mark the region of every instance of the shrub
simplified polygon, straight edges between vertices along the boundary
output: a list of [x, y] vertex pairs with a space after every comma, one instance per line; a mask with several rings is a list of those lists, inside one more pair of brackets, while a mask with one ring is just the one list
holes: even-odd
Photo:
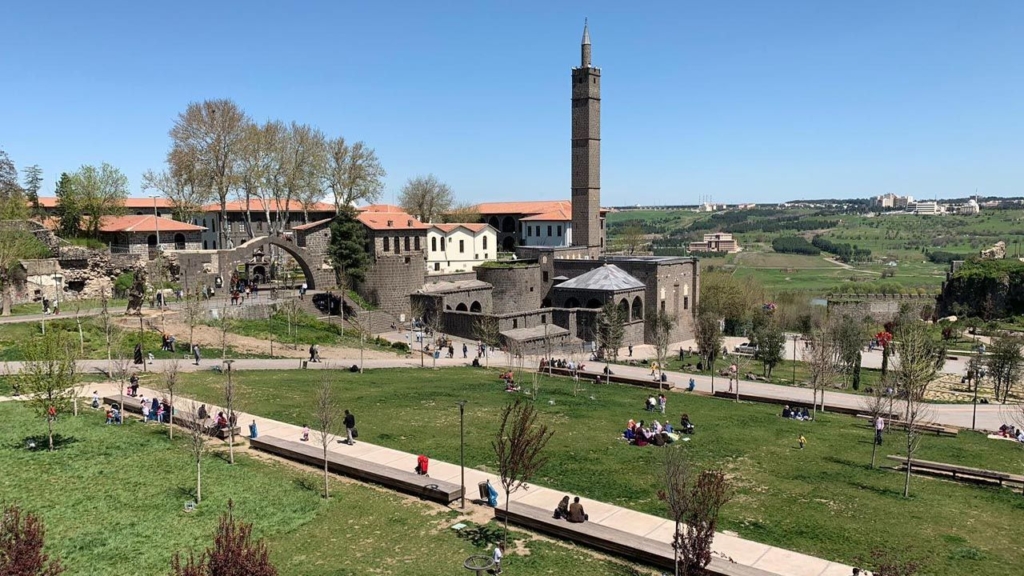
[[400, 352], [407, 353], [409, 352], [410, 348], [408, 344], [404, 342], [394, 342], [393, 342], [390, 347]]
[[782, 253], [786, 253], [812, 255], [819, 255], [821, 250], [808, 242], [805, 238], [797, 236], [788, 236], [786, 237], [778, 237], [772, 241], [772, 247], [775, 252]]

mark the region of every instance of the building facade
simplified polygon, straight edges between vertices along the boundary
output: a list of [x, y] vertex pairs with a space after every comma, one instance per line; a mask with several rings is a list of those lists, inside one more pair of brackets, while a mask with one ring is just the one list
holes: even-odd
[[703, 235], [703, 241], [690, 243], [688, 248], [690, 252], [719, 252], [734, 253], [740, 251], [740, 247], [734, 239], [732, 234], [728, 233], [712, 233]]
[[251, 239], [269, 235], [274, 231], [280, 230], [284, 236], [290, 236], [293, 227], [335, 217], [336, 211], [333, 204], [318, 202], [304, 209], [300, 202], [293, 200], [289, 202], [275, 202], [270, 206], [265, 206], [262, 200], [252, 199], [247, 203], [243, 201], [234, 201], [226, 203], [226, 218], [221, 231], [220, 212], [220, 203], [205, 205], [202, 212], [193, 218], [192, 223], [205, 228], [201, 238], [202, 249], [228, 249], [242, 244]]
[[461, 272], [471, 272], [473, 268], [497, 257], [498, 246], [497, 241], [497, 231], [488, 224], [478, 223], [466, 224], [433, 224], [428, 228], [426, 240], [427, 244], [426, 259], [427, 274], [443, 274]]
[[574, 233], [572, 246], [589, 248], [596, 257], [604, 249], [603, 223], [600, 219], [600, 138], [601, 70], [591, 65], [592, 49], [588, 27], [585, 23], [581, 47], [581, 64], [572, 71], [571, 130], [572, 136], [571, 151], [572, 218]]
[[148, 215], [131, 215], [129, 216], [105, 217], [101, 223], [99, 230], [101, 240], [108, 243], [112, 254], [123, 253], [140, 255], [152, 260], [160, 252], [179, 250], [199, 250], [203, 227], [167, 218]]

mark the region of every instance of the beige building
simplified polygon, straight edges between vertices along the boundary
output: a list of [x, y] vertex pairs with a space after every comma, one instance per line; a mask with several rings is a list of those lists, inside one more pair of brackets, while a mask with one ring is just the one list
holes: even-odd
[[433, 224], [427, 231], [427, 245], [426, 258], [427, 274], [435, 274], [459, 272], [470, 272], [473, 268], [487, 261], [496, 259], [497, 247], [497, 230], [487, 224], [479, 223], [468, 223], [456, 224]]
[[713, 233], [709, 234], [705, 234], [702, 242], [693, 242], [689, 244], [689, 252], [723, 252], [732, 253], [739, 252], [741, 248], [730, 233]]

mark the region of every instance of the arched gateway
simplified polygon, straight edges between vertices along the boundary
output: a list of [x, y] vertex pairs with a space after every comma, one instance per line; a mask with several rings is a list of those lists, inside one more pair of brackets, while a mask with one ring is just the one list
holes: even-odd
[[[268, 253], [267, 247], [276, 246], [288, 253], [298, 264], [305, 276], [308, 288], [312, 290], [327, 290], [337, 287], [337, 279], [333, 269], [325, 269], [322, 265], [322, 257], [318, 257], [312, 254], [305, 248], [298, 246], [291, 240], [278, 236], [265, 236], [250, 240], [232, 249], [219, 251], [219, 269], [222, 277], [227, 280], [238, 264], [253, 264], [254, 256], [261, 252]], [[269, 263], [259, 265], [268, 267]]]

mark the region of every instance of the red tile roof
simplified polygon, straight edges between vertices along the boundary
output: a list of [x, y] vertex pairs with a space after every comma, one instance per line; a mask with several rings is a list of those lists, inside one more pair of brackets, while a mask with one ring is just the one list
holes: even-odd
[[313, 228], [320, 225], [324, 223], [330, 222], [334, 218], [323, 219], [318, 221], [292, 227], [291, 230], [304, 230]]
[[[332, 203], [318, 202], [309, 207], [311, 212], [335, 212], [335, 207]], [[226, 210], [229, 212], [244, 212], [246, 208], [246, 201], [231, 201], [226, 203]], [[250, 211], [264, 211], [264, 204], [262, 200], [254, 198], [249, 201], [249, 207]], [[288, 211], [299, 213], [303, 211], [302, 204], [296, 200], [290, 200], [287, 205]], [[220, 212], [220, 202], [215, 202], [202, 207], [204, 212]], [[285, 211], [286, 204], [284, 202], [274, 201], [271, 208], [272, 211]]]
[[431, 226], [421, 222], [413, 216], [403, 212], [361, 212], [356, 218], [371, 230], [425, 230]]
[[387, 204], [374, 204], [355, 208], [359, 212], [376, 212], [399, 213], [405, 213], [404, 209], [400, 206]]
[[150, 232], [188, 232], [205, 230], [205, 227], [195, 225], [166, 218], [157, 218], [152, 215], [132, 215], [128, 216], [104, 217], [100, 226], [100, 231], [108, 233], [123, 232], [137, 232], [141, 233]]
[[489, 225], [482, 223], [447, 223], [445, 224], [433, 224], [432, 226], [446, 233], [450, 233], [459, 227], [464, 228], [474, 233], [478, 233], [490, 227]]
[[[164, 208], [168, 209], [173, 207], [173, 203], [168, 198], [159, 197], [155, 199], [151, 198], [126, 198], [123, 205], [128, 209], [153, 209], [155, 200], [157, 208]], [[44, 208], [55, 208], [59, 203], [57, 197], [39, 197], [39, 205]]]
[[561, 209], [571, 214], [571, 202], [567, 200], [545, 200], [543, 201], [505, 202], [497, 202], [481, 203], [476, 206], [476, 210], [479, 214], [484, 215], [521, 214], [526, 215], [539, 214]]
[[525, 217], [520, 219], [522, 221], [571, 221], [571, 210], [564, 210], [561, 208], [546, 212]]

